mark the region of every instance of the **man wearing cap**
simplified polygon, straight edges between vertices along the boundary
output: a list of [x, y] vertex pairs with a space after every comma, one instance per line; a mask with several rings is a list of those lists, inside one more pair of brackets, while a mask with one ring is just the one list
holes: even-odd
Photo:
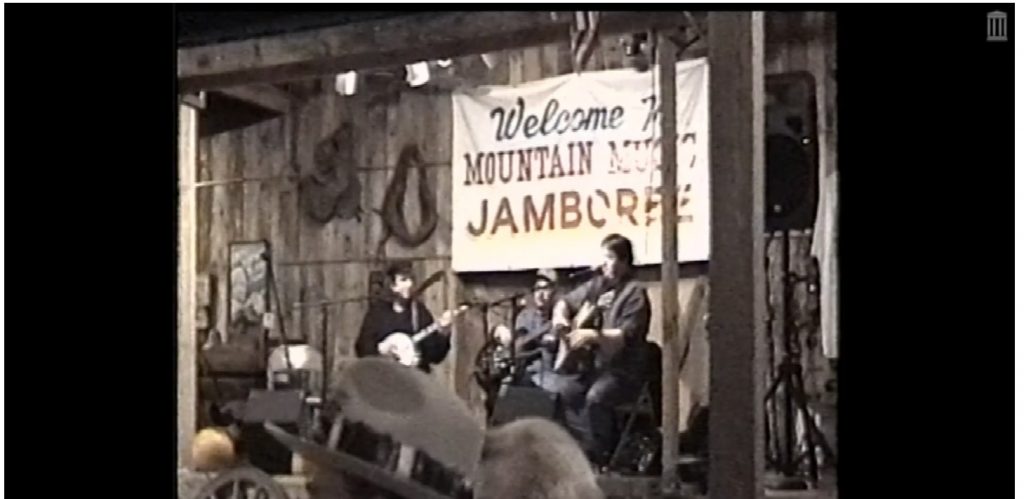
[[[565, 397], [576, 395], [582, 388], [576, 381], [578, 376], [553, 372], [553, 367], [555, 354], [557, 347], [557, 339], [551, 331], [551, 316], [555, 299], [555, 288], [557, 281], [557, 274], [552, 269], [542, 269], [537, 272], [532, 288], [531, 299], [525, 308], [516, 316], [513, 334], [504, 327], [499, 325], [495, 333], [501, 343], [508, 347], [513, 336], [519, 343], [516, 347], [516, 357], [530, 359], [525, 368], [526, 379], [534, 385], [548, 392]], [[522, 342], [529, 336], [529, 341]]]

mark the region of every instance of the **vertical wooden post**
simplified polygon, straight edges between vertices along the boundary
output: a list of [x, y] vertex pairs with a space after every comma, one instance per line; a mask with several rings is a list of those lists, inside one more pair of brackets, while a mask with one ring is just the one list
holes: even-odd
[[183, 468], [190, 466], [192, 438], [196, 432], [197, 377], [197, 346], [195, 320], [196, 314], [195, 300], [196, 260], [196, 207], [195, 188], [198, 154], [198, 110], [191, 105], [179, 104], [178, 190], [179, 194], [177, 294], [178, 313], [177, 324], [177, 399], [178, 467]]
[[[459, 324], [461, 319], [457, 318], [452, 323], [450, 340], [451, 346], [450, 350], [451, 364], [448, 382], [453, 393], [462, 398], [466, 403], [470, 403], [469, 390], [462, 386], [462, 381], [465, 376], [461, 376], [460, 364], [467, 356], [463, 349], [464, 344], [461, 337], [463, 333]], [[445, 279], [446, 283], [446, 301], [448, 309], [455, 308], [458, 304], [458, 298], [461, 294], [460, 283], [457, 274], [453, 271], [450, 259], [447, 264]]]
[[762, 12], [714, 12], [709, 14], [711, 247], [709, 308], [710, 364], [710, 455], [709, 496], [714, 499], [751, 499], [764, 497], [763, 468], [764, 462], [763, 421], [765, 306], [765, 290], [763, 216], [764, 162], [764, 21]]
[[674, 490], [677, 481], [675, 464], [678, 460], [678, 354], [677, 341], [679, 325], [678, 266], [677, 165], [676, 75], [676, 45], [665, 36], [659, 34], [657, 41], [657, 52], [661, 129], [661, 153], [662, 261], [661, 274], [663, 343], [662, 364], [662, 400], [663, 468], [661, 485], [663, 490]]

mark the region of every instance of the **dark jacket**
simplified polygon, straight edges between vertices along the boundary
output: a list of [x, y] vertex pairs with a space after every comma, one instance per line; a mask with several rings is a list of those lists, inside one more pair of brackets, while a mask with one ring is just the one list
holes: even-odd
[[635, 375], [643, 373], [646, 367], [646, 339], [649, 329], [651, 311], [648, 296], [645, 288], [630, 277], [613, 287], [602, 277], [597, 277], [575, 289], [564, 297], [573, 315], [581, 307], [584, 301], [595, 300], [604, 292], [611, 292], [615, 295], [611, 306], [601, 312], [601, 327], [608, 329], [623, 329], [624, 346], [610, 361], [606, 367], [610, 369], [623, 370]]

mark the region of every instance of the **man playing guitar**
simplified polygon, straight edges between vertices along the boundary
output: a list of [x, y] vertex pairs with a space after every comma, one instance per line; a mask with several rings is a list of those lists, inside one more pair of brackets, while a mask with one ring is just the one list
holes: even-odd
[[[407, 262], [398, 262], [390, 265], [386, 272], [387, 282], [392, 296], [390, 300], [371, 299], [355, 347], [356, 356], [361, 357], [382, 355], [378, 347], [383, 340], [395, 332], [401, 332], [411, 336], [422, 328], [435, 322], [433, 316], [423, 303], [411, 297], [415, 284], [411, 269]], [[429, 373], [432, 366], [443, 361], [450, 349], [450, 328], [453, 314], [446, 312], [437, 321], [438, 330], [417, 342], [419, 353], [419, 363], [416, 367]]]
[[[598, 466], [605, 466], [616, 441], [614, 417], [614, 407], [635, 397], [640, 389], [646, 362], [645, 340], [650, 324], [650, 302], [646, 291], [634, 278], [632, 242], [620, 235], [612, 233], [600, 243], [605, 256], [598, 275], [557, 301], [553, 311], [552, 326], [562, 340], [561, 348], [571, 351], [591, 350], [596, 358], [579, 376], [579, 391], [569, 390], [563, 393], [569, 427], [581, 434], [584, 447], [593, 463]], [[580, 323], [572, 318], [582, 310], [594, 320]]]
[[516, 316], [514, 333], [504, 325], [496, 327], [495, 336], [506, 349], [510, 349], [514, 337], [517, 363], [521, 358], [525, 366], [525, 375], [524, 384], [531, 384], [551, 393], [560, 395], [568, 389], [579, 388], [566, 386], [575, 382], [577, 375], [573, 373], [563, 374], [554, 371], [555, 351], [558, 345], [551, 323], [552, 308], [555, 302], [555, 287], [557, 276], [554, 270], [543, 269], [537, 272], [532, 289], [531, 297], [532, 301]]

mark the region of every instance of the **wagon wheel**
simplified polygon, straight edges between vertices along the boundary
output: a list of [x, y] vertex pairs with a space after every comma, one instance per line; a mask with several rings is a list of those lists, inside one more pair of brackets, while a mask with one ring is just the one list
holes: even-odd
[[252, 467], [241, 467], [229, 470], [219, 475], [200, 489], [193, 499], [289, 499], [287, 492], [271, 476], [260, 470]]

